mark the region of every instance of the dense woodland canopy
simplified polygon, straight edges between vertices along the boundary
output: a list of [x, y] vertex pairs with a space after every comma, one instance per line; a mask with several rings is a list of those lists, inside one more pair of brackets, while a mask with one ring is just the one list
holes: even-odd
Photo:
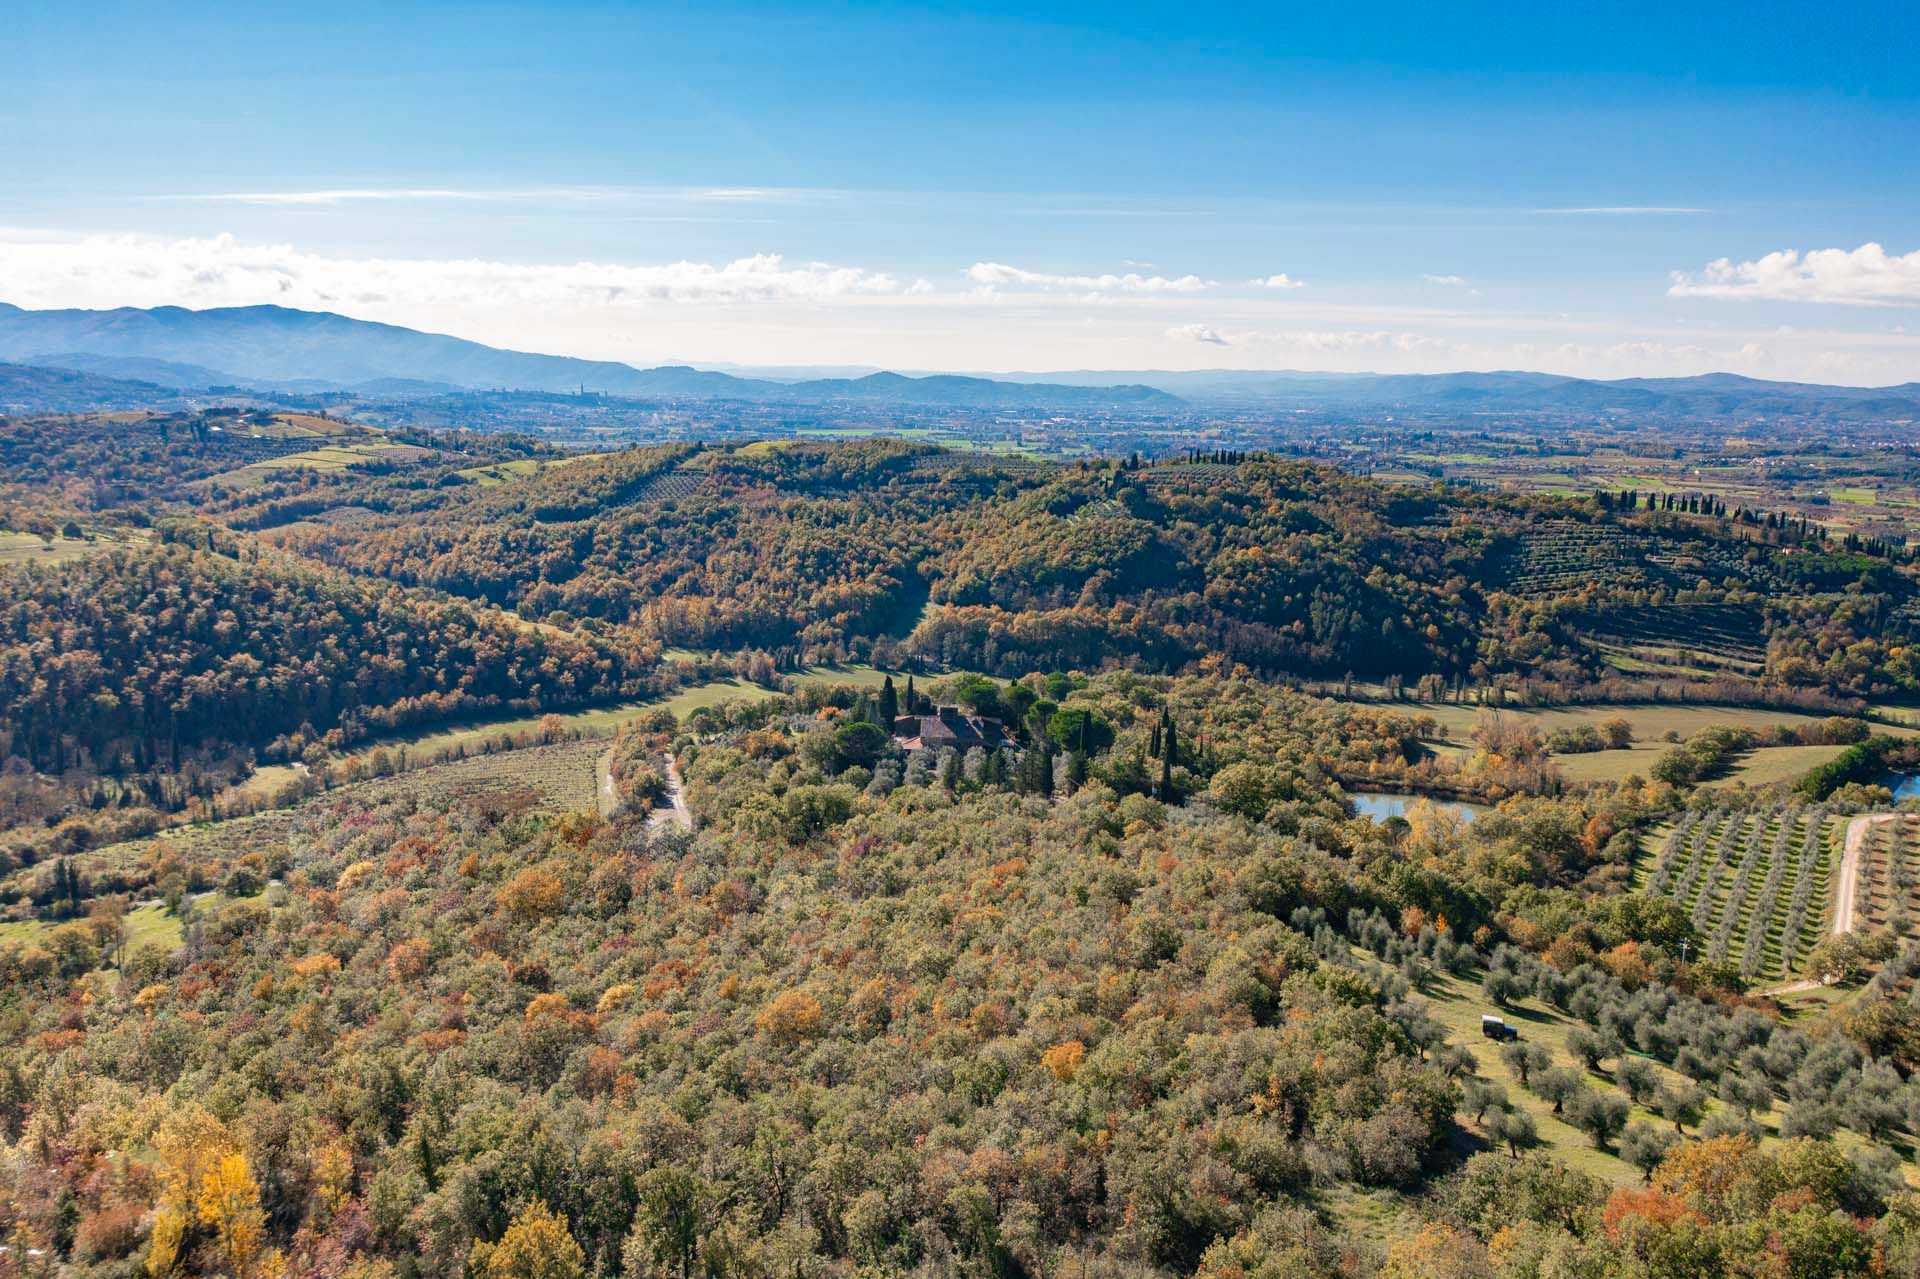
[[[1395, 488], [1317, 465], [1256, 457], [1225, 463], [1059, 467], [954, 458], [921, 446], [884, 441], [699, 450], [684, 446], [581, 460], [505, 487], [307, 478], [298, 491], [249, 496], [224, 516], [289, 548], [339, 565], [512, 606], [534, 617], [553, 611], [641, 626], [670, 646], [785, 649], [801, 657], [871, 653], [1016, 674], [1050, 662], [1177, 669], [1212, 655], [1268, 673], [1298, 676], [1541, 682], [1569, 689], [1616, 677], [1583, 640], [1595, 613], [1628, 619], [1690, 600], [1731, 600], [1751, 609], [1775, 644], [1756, 653], [1776, 686], [1857, 694], [1913, 682], [1909, 572], [1859, 550], [1814, 549], [1799, 532], [1720, 517], [1618, 509], [1610, 502]], [[1626, 547], [1627, 569], [1575, 574], [1543, 592], [1531, 540], [1543, 520], [1577, 547]], [[350, 517], [312, 521], [335, 506]]]
[[[842, 732], [869, 708], [851, 689], [697, 714], [677, 739], [702, 829], [690, 835], [645, 823], [444, 802], [393, 783], [313, 801], [282, 839], [226, 854], [278, 886], [196, 910], [181, 948], [122, 948], [111, 906], [26, 945], [0, 944], [0, 1225], [85, 1274], [820, 1276], [836, 1274], [1357, 1275], [1642, 1275], [1911, 1273], [1920, 1206], [1869, 1148], [1834, 1141], [1835, 1128], [1900, 1132], [1918, 1099], [1892, 1068], [1920, 1037], [1904, 998], [1886, 1000], [1867, 1059], [1855, 1026], [1768, 1035], [1761, 1013], [1728, 1007], [1674, 952], [1689, 925], [1651, 898], [1575, 891], [1630, 855], [1636, 830], [1675, 798], [1658, 786], [1512, 803], [1466, 829], [1427, 813], [1397, 826], [1357, 820], [1313, 758], [1337, 753], [1347, 725], [1256, 683], [1109, 678], [1028, 683], [1025, 695], [1097, 718], [1110, 735], [1082, 780], [1035, 787], [978, 759], [896, 776], [897, 760], [847, 761]], [[1643, 1079], [1620, 1059], [1614, 1084], [1564, 1060], [1538, 1062], [1528, 1085], [1647, 1171], [1647, 1186], [1613, 1188], [1537, 1153], [1531, 1122], [1431, 1020], [1421, 991], [1441, 973], [1483, 980], [1492, 1001], [1535, 995], [1590, 1022], [1595, 1062], [1636, 1048], [1674, 1074]], [[1224, 750], [1176, 747], [1175, 795], [1116, 766], [1142, 741], [1212, 705], [1265, 735]], [[1416, 1194], [1391, 1239], [1343, 1227], [1337, 1205], [1367, 1187]], [[1759, 1144], [1739, 1108], [1792, 1099], [1801, 1136]], [[1644, 1087], [1673, 1122], [1625, 1127], [1626, 1095]], [[186, 874], [191, 848], [149, 858], [155, 876]], [[1712, 1088], [1731, 1098], [1701, 1134]]]

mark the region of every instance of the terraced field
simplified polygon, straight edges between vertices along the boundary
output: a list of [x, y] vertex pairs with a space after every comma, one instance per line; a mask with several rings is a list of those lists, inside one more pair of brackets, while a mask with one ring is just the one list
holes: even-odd
[[1520, 595], [1551, 594], [1593, 583], [1649, 585], [1662, 584], [1675, 589], [1690, 589], [1702, 579], [1739, 581], [1761, 590], [1784, 591], [1791, 588], [1765, 567], [1751, 564], [1737, 545], [1675, 538], [1652, 540], [1609, 524], [1590, 524], [1575, 520], [1548, 520], [1516, 531], [1516, 537], [1499, 561], [1491, 566], [1492, 576], [1508, 590]]
[[1609, 525], [1597, 525], [1568, 520], [1547, 520], [1521, 537], [1494, 573], [1507, 589], [1519, 594], [1552, 593], [1591, 583], [1626, 583], [1644, 577], [1633, 559], [1633, 542], [1624, 531]]
[[1742, 605], [1697, 604], [1614, 611], [1584, 617], [1581, 624], [1595, 636], [1596, 646], [1616, 665], [1631, 670], [1637, 665], [1657, 672], [1756, 675], [1765, 667], [1765, 632], [1759, 610]]
[[1795, 972], [1826, 928], [1844, 823], [1822, 806], [1791, 804], [1756, 810], [1717, 809], [1686, 814], [1672, 828], [1644, 872], [1643, 890], [1673, 898], [1688, 910], [1710, 960], [1736, 963], [1748, 980], [1784, 977]]

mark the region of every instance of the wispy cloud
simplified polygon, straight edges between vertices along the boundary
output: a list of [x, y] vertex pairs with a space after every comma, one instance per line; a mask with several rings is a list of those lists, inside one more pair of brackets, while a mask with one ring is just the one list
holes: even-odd
[[787, 203], [836, 198], [843, 193], [811, 188], [720, 187], [702, 188], [650, 188], [569, 186], [505, 188], [401, 187], [351, 187], [272, 191], [213, 192], [155, 197], [161, 200], [291, 207], [390, 202], [546, 203]]
[[1867, 243], [1851, 251], [1837, 248], [1808, 251], [1783, 250], [1737, 263], [1726, 257], [1710, 263], [1698, 274], [1674, 272], [1668, 294], [1673, 297], [1739, 300], [1795, 301], [1841, 305], [1874, 306], [1920, 303], [1920, 251], [1891, 256], [1878, 243]]
[[968, 268], [966, 274], [975, 284], [984, 288], [1085, 293], [1143, 293], [1147, 294], [1192, 293], [1212, 287], [1217, 283], [1191, 274], [1175, 277], [1134, 273], [1093, 275], [1040, 272], [992, 262], [978, 262]]
[[1232, 345], [1228, 338], [1210, 325], [1199, 323], [1192, 323], [1168, 328], [1165, 333], [1169, 338], [1223, 347]]
[[1704, 215], [1712, 212], [1710, 208], [1689, 206], [1578, 206], [1568, 207], [1535, 208], [1532, 212], [1543, 215], [1639, 216], [1676, 215]]
[[1253, 281], [1263, 287], [1273, 289], [1289, 290], [1304, 287], [1304, 282], [1295, 279], [1286, 273], [1277, 273]]
[[1421, 278], [1428, 284], [1451, 287], [1465, 287], [1468, 282], [1463, 276], [1456, 274], [1423, 274]]
[[1265, 343], [1299, 352], [1318, 354], [1342, 354], [1358, 352], [1394, 353], [1404, 355], [1447, 352], [1460, 349], [1452, 340], [1420, 333], [1379, 330], [1293, 330], [1260, 335]]
[[323, 256], [282, 244], [251, 244], [224, 236], [172, 240], [138, 236], [91, 236], [62, 240], [0, 241], [0, 276], [12, 301], [28, 305], [245, 305], [265, 302], [327, 308], [392, 304], [445, 307], [618, 307], [650, 304], [811, 303], [911, 292], [888, 274], [859, 267], [816, 262], [790, 263], [778, 254], [760, 254], [724, 262], [522, 264], [482, 259], [402, 259]]

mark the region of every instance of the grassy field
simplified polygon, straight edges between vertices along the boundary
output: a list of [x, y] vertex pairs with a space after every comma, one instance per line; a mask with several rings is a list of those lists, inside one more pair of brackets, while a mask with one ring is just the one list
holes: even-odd
[[[685, 689], [664, 700], [639, 700], [589, 709], [553, 713], [563, 733], [592, 737], [611, 736], [624, 724], [663, 707], [681, 718], [701, 707], [710, 707], [729, 700], [759, 700], [776, 695], [774, 691], [734, 677]], [[535, 714], [381, 739], [362, 748], [407, 746], [408, 750], [434, 756], [477, 752], [502, 734], [517, 735], [538, 732], [546, 716]]]
[[[1731, 726], [1767, 733], [1779, 726], [1800, 727], [1818, 723], [1825, 717], [1784, 710], [1724, 706], [1647, 704], [1642, 703], [1532, 709], [1503, 707], [1501, 713], [1521, 717], [1533, 723], [1544, 737], [1560, 730], [1620, 717], [1631, 725], [1635, 741], [1626, 749], [1553, 756], [1563, 776], [1573, 782], [1616, 781], [1631, 775], [1646, 777], [1653, 764], [1674, 744], [1666, 739], [1671, 732], [1683, 739], [1710, 727]], [[1791, 780], [1840, 753], [1842, 746], [1770, 746], [1757, 748], [1736, 760], [1731, 771], [1708, 784], [1716, 787], [1763, 786]], [[1430, 744], [1447, 752], [1469, 748], [1471, 731], [1480, 711], [1478, 706], [1411, 702], [1397, 705], [1409, 712], [1433, 716], [1442, 736]], [[1906, 726], [1889, 728], [1892, 735], [1911, 736], [1917, 730]]]
[[274, 473], [289, 470], [309, 470], [333, 472], [372, 462], [406, 462], [426, 455], [426, 450], [410, 445], [383, 443], [326, 444], [303, 452], [259, 461], [215, 477], [210, 482], [232, 487], [247, 487], [259, 484]]
[[795, 684], [803, 687], [810, 685], [851, 685], [865, 689], [879, 689], [889, 674], [895, 675], [896, 686], [904, 688], [905, 674], [881, 671], [867, 664], [850, 664], [842, 666], [817, 666], [792, 676]]
[[[181, 918], [169, 912], [164, 903], [151, 903], [129, 910], [124, 918], [126, 947], [129, 952], [143, 945], [156, 945], [169, 949], [180, 945], [184, 926]], [[29, 942], [59, 925], [35, 919], [0, 923], [0, 944]], [[206, 900], [216, 901], [219, 894], [210, 894]]]
[[[1840, 746], [1760, 747], [1738, 758], [1728, 773], [1704, 784], [1710, 788], [1758, 787], [1791, 781], [1839, 754], [1845, 748]], [[1619, 781], [1631, 775], [1648, 776], [1650, 768], [1672, 744], [1663, 741], [1637, 742], [1629, 749], [1554, 756], [1555, 762], [1567, 781]]]
[[53, 564], [74, 560], [95, 552], [110, 544], [56, 536], [50, 541], [35, 534], [9, 531], [0, 533], [0, 564], [15, 564], [30, 563]]
[[457, 474], [483, 487], [495, 487], [539, 474], [549, 464], [536, 459], [519, 459], [511, 461], [460, 469]]

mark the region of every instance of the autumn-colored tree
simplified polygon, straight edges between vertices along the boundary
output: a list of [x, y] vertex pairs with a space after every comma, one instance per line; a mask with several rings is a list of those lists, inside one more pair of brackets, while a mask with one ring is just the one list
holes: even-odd
[[787, 990], [774, 997], [756, 1016], [756, 1024], [763, 1034], [778, 1043], [791, 1044], [811, 1037], [819, 1032], [824, 1016], [822, 1005], [816, 998], [801, 990]]
[[1380, 1279], [1490, 1279], [1494, 1272], [1485, 1246], [1469, 1232], [1436, 1222], [1427, 1224], [1410, 1237], [1396, 1241], [1389, 1249], [1386, 1263], [1379, 1272]]
[[521, 1210], [496, 1244], [477, 1243], [469, 1258], [469, 1271], [488, 1279], [581, 1279], [585, 1273], [585, 1254], [570, 1232], [565, 1219], [550, 1211], [545, 1203], [537, 1199]]
[[160, 1157], [160, 1199], [156, 1208], [146, 1264], [148, 1273], [156, 1277], [171, 1273], [182, 1263], [184, 1247], [197, 1231], [209, 1236], [209, 1245], [221, 1259], [223, 1271], [237, 1279], [270, 1279], [281, 1271], [282, 1258], [266, 1244], [266, 1217], [260, 1205], [259, 1190], [247, 1159], [223, 1124], [197, 1104], [190, 1103], [170, 1115], [155, 1133], [154, 1146]]
[[519, 921], [530, 922], [555, 914], [562, 908], [566, 889], [559, 877], [543, 866], [528, 866], [519, 871], [500, 888], [497, 897], [502, 909]]
[[1085, 1046], [1080, 1040], [1070, 1040], [1057, 1045], [1043, 1053], [1041, 1060], [1043, 1067], [1063, 1082], [1070, 1081], [1078, 1071], [1085, 1057]]

